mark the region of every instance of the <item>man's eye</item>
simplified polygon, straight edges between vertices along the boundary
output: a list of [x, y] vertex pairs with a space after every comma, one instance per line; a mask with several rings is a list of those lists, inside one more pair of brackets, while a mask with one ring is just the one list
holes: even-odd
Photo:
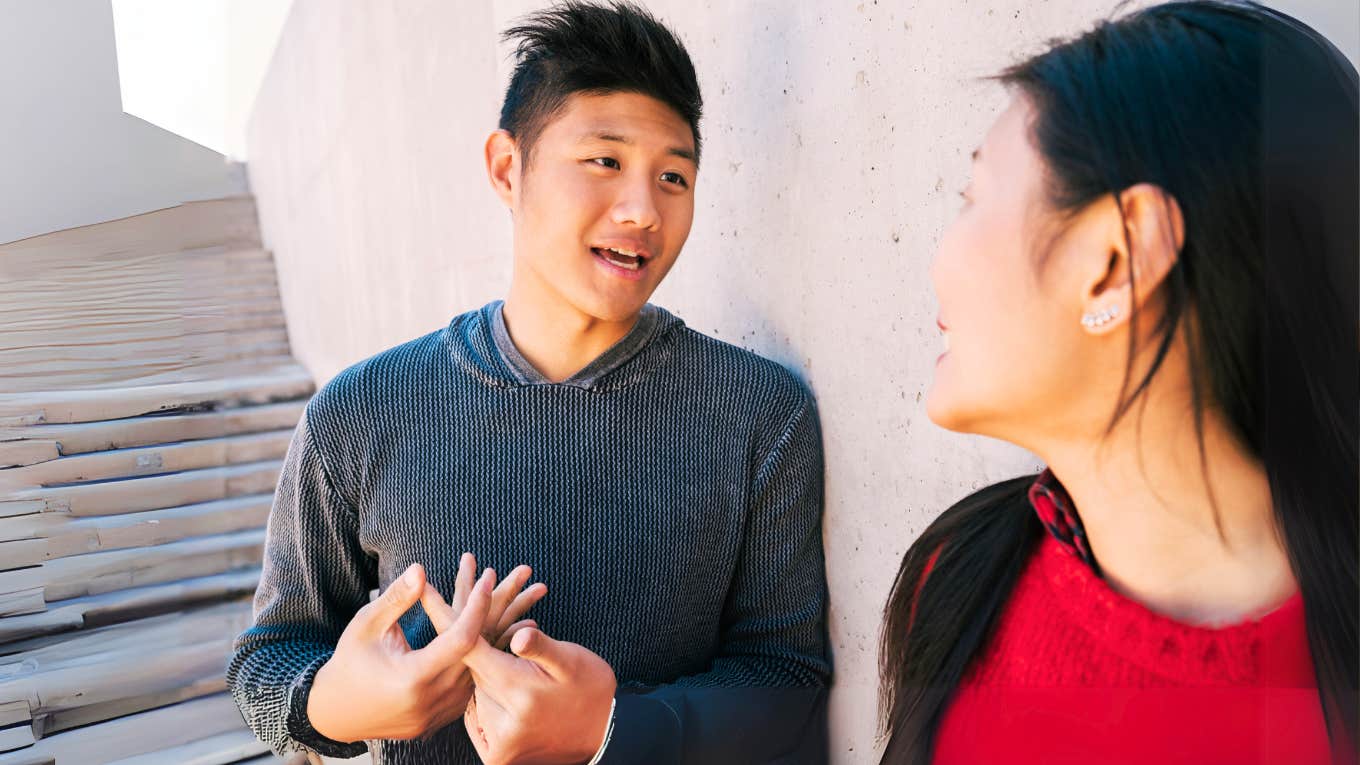
[[661, 176], [664, 181], [676, 184], [688, 189], [688, 182], [681, 174], [674, 172], [667, 172]]
[[611, 157], [601, 157], [590, 160], [591, 162], [613, 169], [619, 169], [620, 166], [617, 160]]

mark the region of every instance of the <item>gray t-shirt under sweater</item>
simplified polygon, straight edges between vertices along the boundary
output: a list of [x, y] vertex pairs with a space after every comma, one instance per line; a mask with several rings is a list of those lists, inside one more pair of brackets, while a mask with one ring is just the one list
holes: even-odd
[[[424, 740], [338, 743], [313, 731], [304, 714], [312, 680], [355, 612], [413, 562], [424, 564], [431, 583], [448, 598], [462, 552], [503, 573], [524, 562], [550, 592], [529, 614], [549, 636], [587, 646], [610, 663], [620, 682], [615, 727], [605, 763], [821, 762], [826, 758], [825, 690], [831, 676], [825, 636], [826, 590], [821, 533], [822, 453], [816, 409], [808, 391], [782, 366], [694, 331], [665, 310], [648, 305], [628, 335], [569, 380], [552, 384], [527, 363], [510, 341], [498, 302], [455, 318], [447, 327], [378, 354], [341, 372], [310, 401], [288, 451], [270, 519], [253, 626], [238, 638], [226, 674], [235, 699], [256, 734], [280, 753], [303, 747], [341, 758], [371, 750], [375, 764], [448, 765], [479, 762], [460, 720]], [[418, 605], [400, 622], [412, 648], [426, 645], [435, 633]]]

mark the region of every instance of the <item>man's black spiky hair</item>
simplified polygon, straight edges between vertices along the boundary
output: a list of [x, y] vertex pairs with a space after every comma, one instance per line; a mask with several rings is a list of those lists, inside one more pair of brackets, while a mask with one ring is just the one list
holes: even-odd
[[517, 61], [501, 109], [499, 127], [514, 135], [526, 164], [533, 143], [573, 93], [600, 94], [630, 91], [649, 96], [673, 108], [691, 126], [697, 158], [700, 146], [699, 122], [702, 110], [702, 100], [694, 67], [685, 47], [672, 32], [647, 11], [629, 2], [592, 3], [569, 0], [526, 16], [502, 34], [503, 41], [517, 43], [515, 55]]

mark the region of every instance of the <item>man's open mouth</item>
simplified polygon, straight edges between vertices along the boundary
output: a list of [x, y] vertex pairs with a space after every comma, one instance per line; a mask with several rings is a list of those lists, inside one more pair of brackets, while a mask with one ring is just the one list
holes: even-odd
[[626, 270], [639, 270], [646, 265], [646, 258], [638, 253], [623, 248], [609, 247], [595, 247], [591, 249], [594, 255], [610, 264]]

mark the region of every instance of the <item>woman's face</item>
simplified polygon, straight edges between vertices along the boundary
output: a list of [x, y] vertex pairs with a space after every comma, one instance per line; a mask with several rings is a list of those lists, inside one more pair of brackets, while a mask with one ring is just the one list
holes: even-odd
[[[1100, 225], [1083, 212], [1072, 218], [1058, 216], [1047, 200], [1045, 166], [1030, 136], [1033, 107], [1024, 95], [1017, 95], [991, 128], [974, 157], [971, 180], [958, 215], [945, 231], [930, 272], [940, 308], [938, 320], [945, 337], [945, 353], [936, 361], [935, 376], [927, 398], [927, 411], [933, 422], [951, 430], [983, 434], [1029, 446], [1039, 431], [1074, 427], [1090, 418], [1076, 398], [1093, 375], [1122, 374], [1122, 369], [1100, 370], [1081, 325], [1083, 285], [1073, 260], [1086, 260], [1102, 246]], [[1102, 403], [1106, 417], [1112, 401]], [[1071, 253], [1086, 253], [1084, 258], [1071, 258]]]

